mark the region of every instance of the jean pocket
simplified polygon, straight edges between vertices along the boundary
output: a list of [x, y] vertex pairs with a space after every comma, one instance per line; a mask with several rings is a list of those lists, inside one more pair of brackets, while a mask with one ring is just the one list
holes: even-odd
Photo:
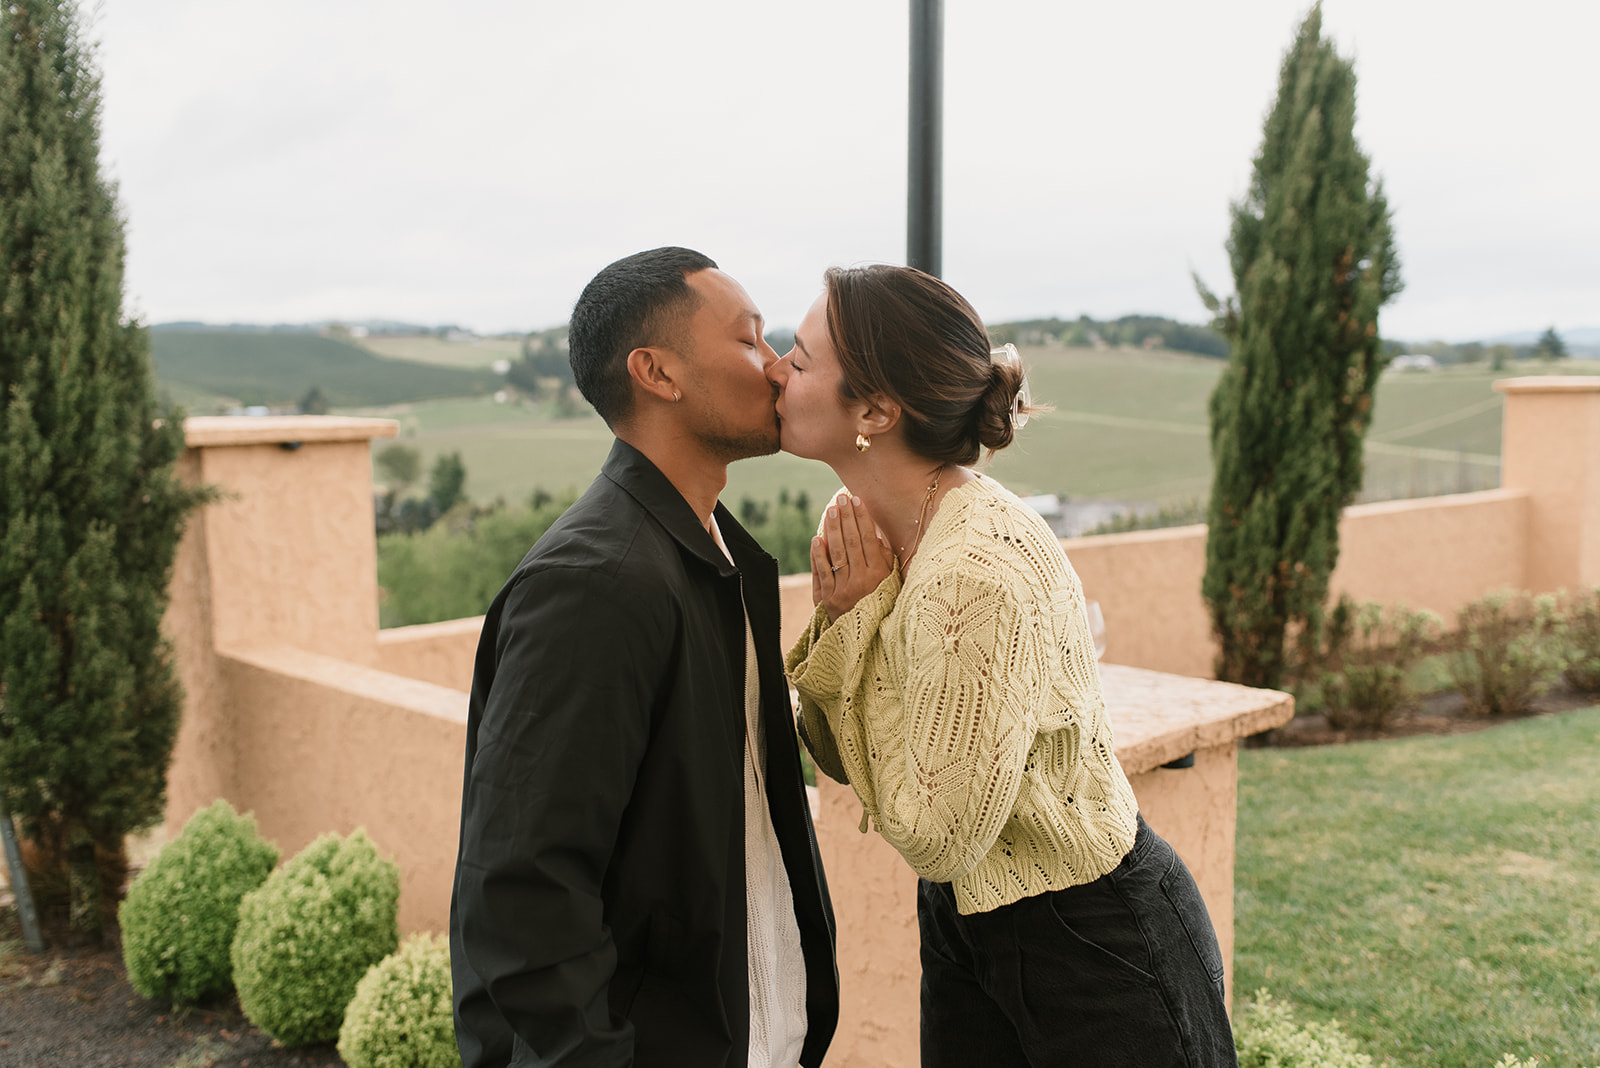
[[1160, 881], [1160, 887], [1183, 927], [1193, 952], [1204, 968], [1211, 983], [1219, 986], [1223, 981], [1225, 969], [1218, 941], [1202, 896], [1192, 875], [1174, 851], [1171, 865]]
[[1092, 974], [1103, 969], [1113, 972], [1124, 968], [1146, 982], [1153, 982], [1149, 947], [1135, 915], [1108, 878], [1103, 877], [1093, 883], [1041, 895], [1056, 927], [1066, 940], [1065, 955], [1080, 957], [1079, 966]]

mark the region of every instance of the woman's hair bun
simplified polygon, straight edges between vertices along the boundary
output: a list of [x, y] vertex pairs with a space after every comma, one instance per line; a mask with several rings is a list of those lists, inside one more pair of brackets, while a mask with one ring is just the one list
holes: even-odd
[[1015, 437], [1014, 412], [1025, 374], [1019, 363], [996, 360], [992, 365], [989, 383], [978, 404], [973, 407], [978, 441], [985, 448], [995, 451], [1008, 447]]

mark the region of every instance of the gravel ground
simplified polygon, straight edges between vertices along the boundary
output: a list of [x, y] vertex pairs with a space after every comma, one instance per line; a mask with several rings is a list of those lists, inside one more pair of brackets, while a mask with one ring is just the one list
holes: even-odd
[[233, 998], [174, 1014], [167, 1005], [142, 998], [128, 986], [114, 932], [106, 949], [52, 949], [37, 957], [26, 954], [14, 908], [8, 900], [0, 906], [0, 1068], [295, 1068], [337, 1068], [344, 1064], [331, 1044], [286, 1051], [246, 1021]]

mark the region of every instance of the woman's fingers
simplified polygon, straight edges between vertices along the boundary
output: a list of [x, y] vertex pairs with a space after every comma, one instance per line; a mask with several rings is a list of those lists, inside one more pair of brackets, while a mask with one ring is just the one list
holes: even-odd
[[841, 512], [841, 504], [845, 499], [842, 493], [828, 508], [825, 515], [823, 536], [830, 568], [837, 570], [847, 565], [848, 561], [843, 532], [844, 521]]
[[841, 496], [838, 503], [842, 532], [842, 545], [846, 561], [852, 566], [864, 565], [866, 561], [861, 524], [865, 511], [859, 497]]
[[812, 569], [814, 604], [819, 603], [831, 596], [836, 584], [837, 572], [830, 562], [828, 544], [826, 537], [817, 536], [812, 539], [811, 548], [811, 565]]
[[853, 498], [852, 502], [859, 534], [860, 554], [863, 560], [880, 573], [879, 578], [893, 568], [893, 554], [886, 541], [881, 535], [866, 503], [859, 498]]

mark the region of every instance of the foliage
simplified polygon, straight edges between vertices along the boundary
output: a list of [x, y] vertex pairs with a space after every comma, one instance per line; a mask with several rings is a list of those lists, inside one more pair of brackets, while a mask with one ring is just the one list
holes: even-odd
[[124, 836], [159, 820], [182, 695], [160, 627], [170, 574], [185, 515], [210, 495], [180, 482], [173, 469], [185, 445], [180, 411], [158, 411], [145, 328], [122, 317], [124, 233], [112, 186], [98, 173], [100, 83], [71, 2], [17, 0], [0, 6], [0, 487], [0, 774], [5, 804], [34, 846], [36, 896], [47, 919], [63, 915], [79, 933], [98, 934], [105, 908], [121, 890]]
[[451, 969], [448, 941], [438, 934], [421, 934], [408, 939], [396, 952], [372, 967], [358, 983], [354, 997], [347, 1007], [338, 1042], [338, 1052], [349, 1068], [459, 1068], [461, 1063], [453, 1026]]
[[299, 401], [297, 407], [300, 414], [307, 415], [327, 415], [330, 407], [329, 401], [318, 386], [313, 385]]
[[224, 800], [219, 800], [192, 816], [178, 837], [166, 844], [130, 887], [119, 913], [123, 954], [130, 985], [144, 997], [186, 1004], [231, 988], [232, 981], [229, 952], [237, 924], [241, 898], [265, 882], [279, 858], [278, 849], [260, 837], [253, 817], [240, 815]]
[[1507, 1051], [1559, 1065], [1593, 1064], [1600, 1042], [1600, 959], [1600, 911], [1593, 906], [1600, 892], [1600, 707], [1501, 723], [1479, 732], [1337, 746], [1242, 749], [1239, 754], [1237, 849], [1235, 873], [1235, 990], [1249, 991], [1269, 984], [1275, 995], [1322, 1019], [1336, 1019], [1367, 1053], [1398, 1068], [1483, 1068]]
[[571, 493], [557, 500], [537, 493], [535, 502], [525, 507], [496, 509], [449, 519], [423, 532], [386, 534], [378, 539], [378, 578], [382, 593], [380, 613], [383, 626], [398, 626], [482, 615], [513, 570], [543, 533], [576, 498]]
[[230, 955], [242, 1010], [255, 1025], [288, 1047], [336, 1039], [346, 1008], [366, 970], [392, 952], [398, 944], [397, 911], [400, 878], [394, 861], [380, 857], [371, 840], [359, 828], [346, 840], [330, 833], [319, 837], [243, 899]]
[[502, 379], [489, 369], [450, 368], [379, 357], [351, 341], [304, 332], [158, 329], [151, 332], [156, 373], [164, 386], [184, 385], [207, 393], [236, 399], [243, 404], [292, 405], [315, 385], [330, 405], [341, 407], [390, 405], [427, 399], [492, 394]]
[[1195, 281], [1233, 350], [1210, 403], [1213, 475], [1204, 593], [1220, 648], [1216, 669], [1220, 679], [1268, 687], [1280, 686], [1286, 664], [1285, 635], [1293, 630], [1314, 638], [1338, 551], [1338, 519], [1362, 484], [1362, 446], [1383, 361], [1377, 330], [1378, 311], [1401, 287], [1385, 198], [1354, 138], [1356, 80], [1353, 67], [1322, 37], [1320, 6], [1313, 6], [1282, 64], [1277, 100], [1268, 116], [1247, 195], [1234, 205], [1228, 246], [1236, 295], [1224, 303]]
[[739, 513], [740, 521], [765, 550], [777, 560], [780, 574], [808, 574], [810, 570], [810, 544], [817, 531], [818, 517], [812, 511], [808, 494], [803, 490], [793, 495], [786, 489], [780, 489], [775, 509], [772, 502], [757, 502], [749, 497], [742, 498]]
[[388, 491], [375, 500], [375, 530], [380, 535], [392, 533], [412, 533], [429, 530], [443, 515], [465, 502], [466, 467], [459, 451], [438, 454], [430, 472], [427, 497], [420, 499], [406, 497], [405, 493], [420, 471], [420, 453], [412, 446], [395, 444], [376, 455], [375, 464], [389, 481]]
[[1467, 605], [1459, 611], [1455, 650], [1451, 665], [1452, 676], [1469, 709], [1477, 715], [1516, 715], [1530, 710], [1533, 700], [1545, 692], [1564, 666], [1565, 657], [1557, 633], [1556, 599], [1545, 594], [1538, 597], [1510, 591], [1495, 591]]
[[507, 382], [531, 397], [542, 397], [561, 394], [575, 383], [568, 355], [566, 326], [528, 334], [524, 339], [520, 356], [512, 362], [506, 377]]
[[1587, 590], [1565, 595], [1562, 599], [1558, 632], [1565, 649], [1566, 666], [1564, 673], [1567, 682], [1573, 689], [1591, 693], [1600, 692], [1600, 585]]
[[420, 452], [413, 446], [395, 442], [383, 448], [375, 456], [374, 463], [391, 492], [401, 494], [420, 478], [421, 468]]
[[1566, 358], [1568, 353], [1566, 344], [1552, 325], [1541, 334], [1534, 347], [1533, 355], [1540, 359], [1553, 361]]
[[429, 484], [429, 499], [440, 514], [448, 512], [465, 498], [466, 471], [460, 452], [451, 452], [437, 457], [430, 473]]
[[1198, 498], [1191, 498], [1179, 502], [1160, 505], [1155, 512], [1143, 513], [1131, 512], [1115, 515], [1084, 532], [1084, 536], [1092, 536], [1177, 527], [1203, 523], [1205, 519], [1205, 507]]
[[1371, 1068], [1373, 1062], [1334, 1021], [1299, 1024], [1289, 1003], [1276, 1000], [1263, 988], [1235, 1014], [1234, 1029], [1239, 1068]]
[[1411, 706], [1416, 699], [1408, 681], [1412, 669], [1431, 650], [1442, 628], [1442, 620], [1432, 612], [1408, 610], [1403, 604], [1386, 608], [1377, 602], [1357, 603], [1343, 595], [1328, 616], [1316, 662], [1324, 713], [1332, 726], [1338, 729], [1368, 729], [1384, 727], [1396, 713]]

